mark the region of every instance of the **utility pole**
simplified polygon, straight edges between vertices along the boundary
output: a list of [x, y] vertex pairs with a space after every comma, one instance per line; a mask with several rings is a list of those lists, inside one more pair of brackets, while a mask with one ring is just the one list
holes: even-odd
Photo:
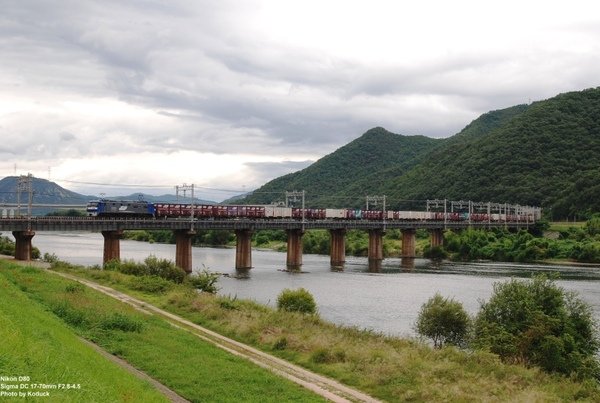
[[447, 224], [447, 199], [435, 199], [433, 200], [427, 200], [426, 211], [430, 212], [432, 208], [437, 212], [443, 207], [444, 228], [446, 228]]
[[299, 191], [286, 191], [285, 193], [286, 207], [290, 207], [290, 204], [294, 204], [298, 202], [300, 197], [301, 203], [301, 209], [302, 227], [302, 231], [304, 231], [305, 223], [305, 190]]
[[382, 213], [383, 229], [385, 232], [386, 222], [386, 196], [384, 195], [382, 196], [366, 196], [366, 210], [369, 210], [369, 204], [370, 202], [372, 206], [377, 206], [380, 202], [382, 206]]
[[384, 195], [382, 196], [366, 196], [366, 210], [369, 210], [369, 203], [370, 203], [375, 206], [376, 206], [380, 203], [382, 203], [382, 208], [384, 213], [385, 212], [386, 204], [386, 196]]
[[189, 185], [184, 183], [183, 185], [179, 186], [175, 186], [176, 192], [177, 201], [179, 201], [179, 192], [182, 191], [184, 199], [186, 198], [186, 194], [187, 190], [191, 190], [191, 211], [190, 215], [191, 229], [192, 231], [194, 228], [194, 212], [195, 208], [194, 201], [194, 184]]
[[17, 180], [17, 213], [20, 218], [21, 214], [21, 192], [28, 192], [28, 200], [27, 217], [31, 219], [32, 211], [33, 194], [32, 179], [32, 174], [30, 173], [27, 175], [21, 175]]

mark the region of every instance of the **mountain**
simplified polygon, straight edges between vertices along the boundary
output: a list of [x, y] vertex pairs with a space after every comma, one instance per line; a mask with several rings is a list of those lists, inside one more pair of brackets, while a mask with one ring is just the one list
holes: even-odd
[[426, 199], [441, 199], [506, 202], [541, 206], [558, 218], [584, 213], [600, 212], [600, 103], [600, 88], [570, 92], [545, 100], [486, 113], [473, 121], [460, 132], [446, 139], [433, 139], [421, 136], [404, 136], [391, 133], [382, 128], [371, 129], [360, 137], [302, 170], [276, 179], [264, 185], [247, 198], [247, 202], [267, 203], [282, 197], [286, 190], [306, 190], [307, 205], [317, 207], [348, 206], [364, 205], [364, 195], [386, 195], [389, 208], [411, 208], [417, 205], [423, 207]]
[[474, 136], [426, 157], [422, 163], [400, 177], [388, 181], [382, 190], [393, 197], [403, 197], [415, 199], [440, 198], [506, 202], [535, 205], [550, 209], [556, 217], [564, 217], [578, 213], [600, 211], [600, 112], [600, 89], [591, 89], [583, 91], [561, 94], [548, 100], [536, 102], [483, 135]]
[[[56, 204], [86, 204], [88, 200], [92, 199], [95, 197], [82, 195], [65, 189], [53, 182], [40, 178], [32, 177], [33, 202], [41, 204], [47, 203]], [[17, 203], [17, 185], [19, 176], [11, 176], [0, 179], [0, 202], [7, 203]], [[21, 203], [26, 205], [28, 201], [28, 191], [20, 191], [20, 197]]]
[[[402, 136], [394, 134], [378, 126], [366, 132], [362, 136], [319, 160], [301, 171], [283, 176], [271, 181], [255, 191], [245, 199], [249, 203], [268, 203], [284, 199], [284, 191], [305, 190], [307, 196], [306, 205], [334, 207], [348, 207], [357, 202], [357, 196], [363, 196], [370, 191], [376, 191], [382, 184], [379, 177], [372, 178], [372, 174], [391, 169], [396, 174], [401, 174], [419, 162], [421, 157], [436, 146], [438, 140], [422, 136]], [[357, 194], [347, 192], [357, 183], [361, 183], [361, 192]]]

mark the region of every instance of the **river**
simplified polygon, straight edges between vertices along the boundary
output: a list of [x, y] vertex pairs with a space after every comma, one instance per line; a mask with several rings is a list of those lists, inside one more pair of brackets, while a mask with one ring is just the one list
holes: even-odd
[[[380, 273], [369, 272], [367, 258], [348, 256], [343, 272], [330, 269], [328, 255], [304, 255], [302, 272], [286, 272], [286, 253], [253, 249], [252, 257], [253, 269], [239, 274], [234, 268], [236, 249], [193, 247], [193, 270], [207, 269], [224, 274], [219, 280], [220, 294], [247, 299], [274, 306], [277, 296], [283, 289], [304, 287], [315, 297], [321, 317], [334, 323], [363, 328], [398, 336], [414, 336], [413, 326], [421, 305], [437, 292], [460, 301], [469, 313], [476, 314], [481, 301], [489, 299], [495, 282], [505, 281], [513, 277], [527, 277], [536, 272], [558, 272], [561, 276], [558, 284], [566, 289], [578, 292], [581, 298], [592, 306], [596, 318], [600, 323], [600, 266], [538, 265], [503, 263], [434, 263], [425, 259], [416, 259], [408, 265], [400, 259], [384, 259]], [[37, 232], [32, 242], [41, 252], [54, 254], [62, 260], [87, 266], [102, 264], [103, 236], [96, 233], [61, 233]], [[151, 254], [174, 261], [176, 246], [121, 240], [121, 259], [142, 260]]]

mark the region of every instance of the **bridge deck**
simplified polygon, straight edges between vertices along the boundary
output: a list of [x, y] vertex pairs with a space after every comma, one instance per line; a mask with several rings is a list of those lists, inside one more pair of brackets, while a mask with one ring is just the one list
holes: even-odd
[[113, 219], [89, 217], [34, 217], [30, 218], [18, 218], [0, 219], [0, 231], [86, 231], [90, 232], [128, 230], [176, 230], [193, 228], [197, 230], [217, 229], [222, 230], [301, 229], [435, 229], [443, 228], [460, 229], [472, 227], [477, 228], [526, 228], [535, 223], [531, 222], [494, 222], [442, 221], [388, 220], [335, 220], [331, 219], [302, 221], [293, 219], [250, 219], [246, 218], [228, 219], [197, 219], [192, 222], [190, 219], [143, 219], [139, 218]]

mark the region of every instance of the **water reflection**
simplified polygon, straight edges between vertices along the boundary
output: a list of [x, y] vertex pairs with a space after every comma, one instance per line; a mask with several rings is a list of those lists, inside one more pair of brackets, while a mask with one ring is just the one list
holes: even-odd
[[338, 265], [330, 265], [330, 270], [333, 272], [343, 272], [344, 270], [344, 264], [340, 264]]
[[382, 260], [380, 259], [368, 259], [368, 271], [372, 273], [380, 273], [382, 269]]
[[401, 260], [401, 267], [403, 272], [412, 272], [416, 267], [416, 260], [415, 258], [407, 257], [403, 257]]

